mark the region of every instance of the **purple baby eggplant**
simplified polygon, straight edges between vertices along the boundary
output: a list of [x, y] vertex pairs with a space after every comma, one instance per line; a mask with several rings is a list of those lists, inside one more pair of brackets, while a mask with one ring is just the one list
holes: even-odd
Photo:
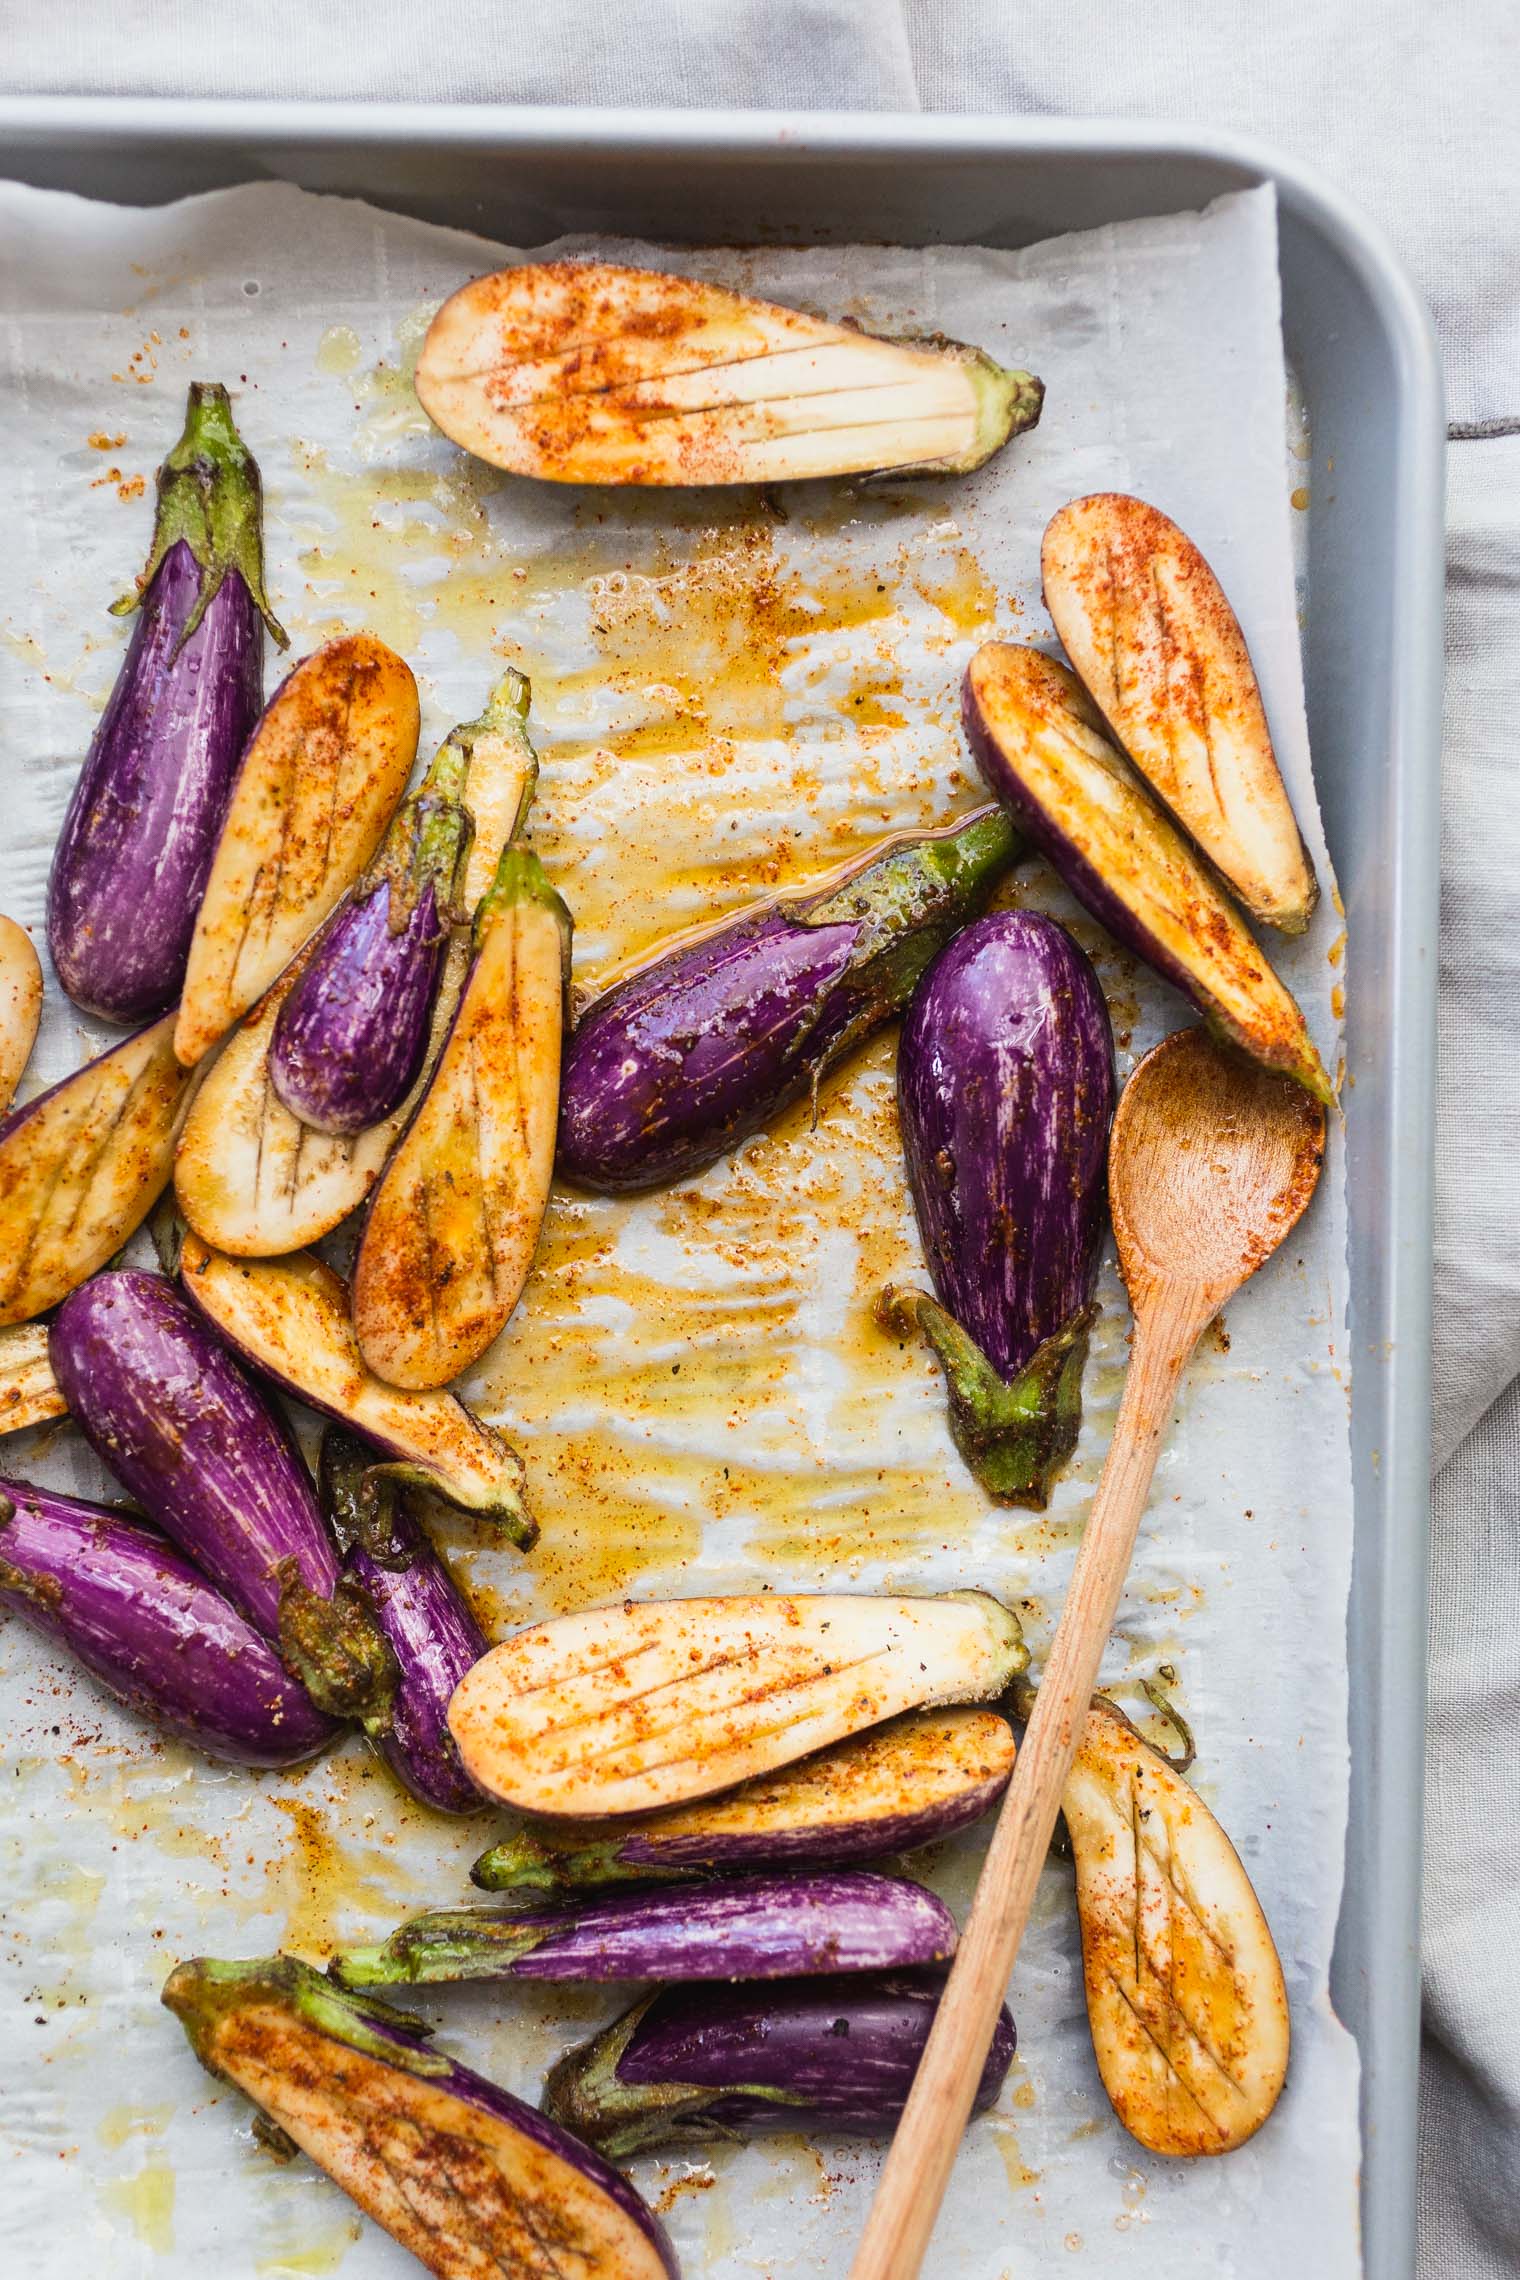
[[675, 1889], [592, 1896], [560, 1907], [440, 1910], [415, 1917], [377, 1947], [348, 1950], [330, 1968], [344, 1985], [422, 1984], [507, 1977], [564, 1981], [763, 1979], [905, 1967], [947, 1961], [957, 1945], [954, 1921], [942, 1901], [920, 1884], [866, 1872], [826, 1870], [729, 1879]]
[[675, 1180], [712, 1162], [799, 1097], [856, 1043], [900, 1011], [931, 958], [976, 912], [1017, 851], [1013, 827], [994, 809], [984, 809], [954, 826], [863, 861], [840, 884], [751, 910], [643, 967], [589, 1006], [569, 1043], [562, 1077], [557, 1166], [565, 1178], [595, 1191], [635, 1190]]
[[719, 1795], [636, 1818], [583, 1822], [532, 1822], [481, 1856], [470, 1873], [482, 1889], [561, 1892], [616, 1883], [655, 1882], [714, 1872], [852, 1862], [904, 1851], [946, 1837], [987, 1813], [1006, 1785], [1015, 1757], [1009, 1722], [989, 1709], [957, 1708], [909, 1714]]
[[302, 1963], [282, 1958], [238, 1963], [200, 1959], [177, 1966], [163, 1989], [162, 2001], [177, 2016], [201, 2064], [248, 2095], [287, 2147], [306, 2153], [431, 2272], [450, 2280], [490, 2274], [524, 2280], [555, 2274], [601, 2280], [680, 2280], [676, 2260], [663, 2228], [630, 2184], [596, 2153], [500, 2087], [431, 2048], [419, 2022], [383, 2004], [347, 1993]]
[[394, 1663], [361, 1596], [342, 1583], [315, 1492], [292, 1437], [204, 1320], [165, 1278], [134, 1269], [101, 1273], [66, 1300], [51, 1325], [49, 1359], [70, 1412], [98, 1454], [128, 1491], [278, 1650], [321, 1708], [381, 1730], [388, 1719]]
[[283, 1668], [269, 1644], [184, 1556], [157, 1531], [120, 1512], [9, 1479], [0, 1481], [0, 1602], [68, 1649], [112, 1695], [214, 1758], [267, 1769], [297, 1764], [324, 1747], [336, 1730]]
[[890, 1326], [921, 1328], [944, 1366], [956, 1445], [989, 1495], [1040, 1510], [1076, 1441], [1104, 1213], [1107, 1139], [1114, 1099], [1111, 1030], [1100, 985], [1088, 959], [1063, 928], [1036, 912], [990, 913], [949, 944], [921, 981], [903, 1026], [898, 1067], [900, 1119], [915, 1212], [938, 1300], [910, 1289], [884, 1293], [881, 1313]]
[[411, 1516], [399, 1484], [376, 1471], [373, 1450], [342, 1429], [329, 1426], [323, 1438], [320, 1471], [322, 1504], [345, 1552], [344, 1575], [368, 1603], [394, 1655], [397, 1672], [389, 1727], [375, 1738], [377, 1746], [407, 1790], [421, 1802], [444, 1812], [469, 1813], [487, 1802], [465, 1773], [447, 1725], [447, 1704], [464, 1673], [487, 1651], [487, 1640], [448, 1571]]
[[139, 612], [131, 643], [72, 796], [52, 866], [47, 915], [49, 949], [69, 997], [86, 1010], [121, 1023], [145, 1023], [170, 1008], [180, 993], [199, 905], [245, 743], [261, 710], [262, 618], [282, 644], [263, 586], [259, 471], [235, 429], [226, 389], [212, 382], [191, 384], [185, 432], [159, 471], [156, 525], [141, 594], [115, 606]]
[[[896, 1973], [878, 1978], [816, 1979], [766, 1986], [664, 1988], [557, 2062], [546, 2083], [544, 2111], [615, 2161], [652, 2150], [777, 2131], [890, 2138], [903, 2109], [943, 1991], [943, 1977], [932, 1973]], [[1007, 2007], [1002, 2008], [973, 2104], [976, 2112], [994, 2104], [1014, 2056], [1015, 2029]]]
[[422, 1070], [458, 892], [474, 826], [464, 798], [474, 738], [498, 730], [523, 679], [514, 673], [497, 689], [482, 719], [456, 729], [439, 750], [420, 788], [396, 813], [376, 861], [339, 908], [278, 1014], [268, 1063], [274, 1091], [292, 1115], [318, 1131], [348, 1137], [383, 1121], [399, 1109]]

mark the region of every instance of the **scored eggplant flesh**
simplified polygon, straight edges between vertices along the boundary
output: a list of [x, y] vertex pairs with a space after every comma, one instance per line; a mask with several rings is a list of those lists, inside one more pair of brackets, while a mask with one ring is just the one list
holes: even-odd
[[8, 1111], [33, 1049], [39, 1024], [43, 998], [43, 979], [40, 962], [29, 935], [14, 921], [0, 913], [0, 1118]]
[[66, 1404], [52, 1372], [48, 1350], [48, 1330], [43, 1323], [22, 1323], [0, 1328], [0, 1434], [17, 1431], [65, 1414]]
[[454, 1021], [424, 1094], [371, 1200], [354, 1269], [353, 1314], [359, 1345], [368, 1366], [393, 1386], [419, 1390], [445, 1385], [483, 1353], [517, 1305], [536, 1250], [552, 1181], [571, 932], [570, 915], [531, 851], [510, 844], [476, 916], [472, 963]]
[[1043, 597], [1066, 652], [1125, 753], [1255, 917], [1295, 936], [1306, 929], [1319, 892], [1281, 776], [1254, 667], [1238, 620], [1207, 561], [1192, 540], [1158, 509], [1126, 494], [1098, 494], [1073, 501], [1051, 519], [1042, 544]]
[[1215, 878], [1106, 735], [1101, 717], [1074, 674], [1045, 653], [1027, 646], [993, 642], [978, 649], [966, 673], [962, 702], [967, 737], [984, 778], [1081, 902], [1118, 940], [1187, 997], [1222, 1039], [1267, 1067], [1282, 1070], [1327, 1104], [1334, 1092], [1300, 1009]]
[[431, 2048], [420, 2022], [373, 1999], [350, 1994], [293, 1958], [247, 1963], [200, 1959], [177, 1966], [161, 1993], [205, 2067], [246, 2094], [280, 2133], [328, 2173], [353, 2201], [442, 2280], [677, 2280], [676, 2259], [661, 2225], [632, 2187], [601, 2156], [503, 2089]]
[[1017, 1618], [989, 1594], [971, 1593], [899, 1599], [881, 1595], [762, 1596], [623, 1603], [533, 1625], [492, 1650], [462, 1681], [450, 1707], [450, 1724], [468, 1773], [489, 1794], [532, 1814], [575, 1818], [647, 1811], [707, 1795], [775, 1769], [912, 1708], [996, 1699], [1028, 1661]]
[[183, 1064], [193, 1066], [265, 992], [374, 855], [415, 760], [419, 725], [417, 683], [405, 661], [370, 634], [355, 634], [330, 641], [292, 670], [264, 712], [242, 759], [197, 915], [175, 1035], [175, 1049]]
[[1006, 1785], [1015, 1758], [1008, 1721], [990, 1710], [960, 1708], [906, 1715], [717, 1797], [642, 1816], [637, 1821], [531, 1822], [481, 1856], [471, 1869], [472, 1880], [483, 1889], [560, 1892], [632, 1881], [657, 1881], [768, 1865], [853, 1862], [901, 1852], [948, 1836], [988, 1812]]
[[596, 262], [526, 264], [477, 279], [454, 294], [432, 319], [414, 381], [422, 407], [445, 435], [475, 456], [519, 474], [561, 482], [679, 486], [768, 482], [878, 471], [957, 473], [972, 470], [1039, 417], [1044, 387], [1029, 373], [1001, 367], [980, 350], [947, 340], [891, 340], [690, 279]]
[[0, 1325], [27, 1321], [55, 1306], [113, 1257], [144, 1220], [168, 1182], [173, 1162], [175, 1125], [191, 1080], [174, 1055], [172, 1013], [107, 1051], [0, 1123]]
[[395, 1389], [366, 1369], [355, 1340], [345, 1284], [333, 1269], [307, 1253], [270, 1260], [245, 1260], [218, 1254], [191, 1232], [181, 1248], [180, 1271], [185, 1293], [219, 1333], [248, 1362], [291, 1394], [368, 1440], [375, 1452], [374, 1469], [499, 1526], [522, 1549], [531, 1546], [538, 1530], [524, 1507], [522, 1461], [504, 1439], [448, 1391]]
[[1291, 2037], [1282, 1967], [1256, 1894], [1233, 1845], [1197, 1793], [1118, 1711], [1098, 1698], [1092, 1706], [1061, 1803], [1075, 1862], [1089, 2021], [1100, 2074], [1119, 2120], [1147, 2149], [1172, 2156], [1224, 2153], [1246, 2141], [1270, 2115], [1285, 2081]]

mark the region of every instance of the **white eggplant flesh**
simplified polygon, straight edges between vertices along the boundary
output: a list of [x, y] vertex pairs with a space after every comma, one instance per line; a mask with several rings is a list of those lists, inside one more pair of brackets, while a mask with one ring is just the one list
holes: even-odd
[[1286, 2079], [1290, 2040], [1289, 2011], [1281, 1964], [1261, 1906], [1234, 1846], [1194, 1789], [1117, 1713], [1098, 1701], [1093, 1706], [1062, 1802], [1074, 1856], [1089, 2020], [1100, 2075], [1120, 2122], [1147, 2149], [1176, 2157], [1229, 2152], [1249, 2138], [1270, 2115]]
[[0, 1325], [28, 1321], [52, 1308], [106, 1263], [137, 1229], [166, 1185], [172, 1170], [176, 1121], [191, 1079], [174, 1056], [172, 1013], [117, 1045], [23, 1107], [0, 1126]]
[[0, 1329], [0, 1434], [18, 1431], [63, 1415], [67, 1408], [50, 1366], [48, 1328], [43, 1324], [23, 1323]]
[[971, 1593], [905, 1599], [878, 1595], [744, 1596], [620, 1604], [556, 1619], [523, 1631], [488, 1653], [459, 1683], [448, 1719], [468, 1775], [488, 1794], [534, 1815], [578, 1818], [650, 1811], [731, 1788], [913, 1708], [995, 1699], [1027, 1659], [1017, 1619], [990, 1595]]
[[1211, 567], [1193, 541], [1159, 509], [1127, 494], [1099, 494], [1075, 500], [1054, 515], [1043, 536], [1042, 567], [1045, 602], [1068, 656], [1128, 757], [1235, 891], [1250, 915], [1292, 935], [1305, 931], [1317, 900], [1317, 885], [1277, 762], [1260, 688], [1241, 627]]
[[367, 865], [405, 788], [416, 755], [420, 717], [416, 682], [406, 662], [372, 635], [357, 634], [330, 641], [294, 669], [271, 700], [244, 753], [196, 922], [175, 1036], [175, 1050], [186, 1067], [199, 1061], [271, 985]]
[[476, 280], [450, 297], [431, 323], [414, 382], [422, 407], [447, 437], [475, 456], [519, 474], [560, 482], [675, 486], [770, 482], [874, 471], [962, 472], [974, 469], [1039, 416], [1044, 388], [1030, 373], [1001, 367], [982, 351], [950, 340], [890, 340], [691, 279], [595, 262], [524, 264]]
[[25, 930], [10, 918], [0, 914], [0, 1117], [6, 1113], [27, 1065], [36, 1038], [43, 999], [43, 977], [37, 952]]

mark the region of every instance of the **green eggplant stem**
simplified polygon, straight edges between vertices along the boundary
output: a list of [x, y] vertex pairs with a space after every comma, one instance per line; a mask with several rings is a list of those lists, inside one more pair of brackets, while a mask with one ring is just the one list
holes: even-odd
[[371, 1739], [380, 1739], [391, 1727], [394, 1696], [400, 1675], [394, 1652], [377, 1623], [366, 1594], [344, 1579], [339, 1581], [330, 1599], [312, 1590], [301, 1579], [293, 1557], [280, 1564], [279, 1649], [283, 1661], [321, 1711], [332, 1717], [354, 1720]]
[[1043, 1343], [1014, 1379], [1006, 1383], [973, 1339], [946, 1309], [924, 1291], [888, 1286], [878, 1297], [875, 1316], [883, 1328], [903, 1335], [916, 1329], [929, 1342], [945, 1374], [952, 1434], [961, 1455], [981, 1485], [995, 1501], [1035, 1510], [1045, 1510], [1054, 1482], [1075, 1448], [1081, 1421], [1081, 1384], [1096, 1305], [1084, 1308]]
[[516, 668], [508, 668], [489, 696], [482, 714], [472, 721], [456, 726], [448, 741], [471, 755], [478, 740], [490, 735], [505, 736], [518, 745], [527, 762], [527, 771], [512, 829], [508, 835], [509, 843], [520, 837], [537, 790], [539, 767], [538, 756], [529, 736], [527, 727], [531, 698], [531, 681]]
[[181, 540], [188, 544], [202, 572], [194, 609], [180, 637], [181, 645], [195, 630], [228, 573], [236, 569], [277, 645], [288, 647], [288, 637], [272, 613], [264, 582], [261, 481], [258, 468], [236, 428], [227, 389], [218, 382], [190, 383], [185, 429], [156, 474], [157, 504], [151, 551], [138, 588], [112, 605], [114, 615], [129, 615], [141, 605], [167, 553]]
[[222, 2018], [242, 2008], [281, 2010], [335, 2041], [423, 2077], [449, 2074], [452, 2062], [440, 2055], [374, 2032], [376, 2026], [403, 2028], [409, 2037], [427, 2037], [432, 2029], [417, 2017], [372, 1998], [350, 1993], [305, 1963], [284, 1955], [243, 1962], [199, 1957], [176, 1966], [162, 1989], [161, 2000], [178, 2018], [198, 2058], [212, 2073], [219, 2073], [215, 2048], [216, 2030]]
[[341, 1986], [361, 1989], [373, 1986], [442, 1983], [495, 1976], [545, 1942], [553, 1926], [514, 1917], [508, 1909], [467, 1908], [426, 1912], [405, 1922], [382, 1943], [342, 1951], [329, 1962], [329, 1975]]

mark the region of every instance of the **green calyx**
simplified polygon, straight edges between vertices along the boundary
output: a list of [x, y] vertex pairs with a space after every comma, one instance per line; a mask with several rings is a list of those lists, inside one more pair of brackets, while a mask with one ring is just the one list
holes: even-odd
[[423, 2038], [432, 2031], [421, 2021], [374, 1998], [355, 1995], [293, 1957], [281, 1956], [243, 1961], [199, 1958], [177, 1965], [164, 1986], [160, 2000], [178, 2017], [197, 2056], [212, 2074], [222, 2073], [216, 2057], [216, 2032], [224, 2020], [241, 2009], [277, 2009], [331, 2039], [417, 2076], [438, 2077], [452, 2071], [448, 2058], [376, 2031], [377, 2027], [401, 2029], [408, 2038]]
[[113, 614], [129, 615], [139, 607], [167, 554], [180, 540], [188, 544], [202, 572], [194, 608], [180, 638], [182, 642], [193, 633], [230, 570], [237, 570], [277, 645], [288, 646], [288, 637], [272, 613], [264, 583], [261, 485], [258, 467], [236, 429], [226, 388], [220, 383], [192, 382], [189, 389], [185, 430], [157, 472], [157, 502], [152, 547], [138, 590], [113, 604]]
[[545, 1941], [556, 1926], [501, 1910], [467, 1908], [425, 1912], [403, 1924], [381, 1944], [344, 1951], [329, 1963], [330, 1975], [343, 1987], [445, 1983], [498, 1977]]
[[413, 1489], [427, 1492], [454, 1509], [500, 1530], [514, 1546], [527, 1551], [538, 1541], [539, 1525], [527, 1510], [523, 1492], [524, 1479], [521, 1461], [512, 1450], [502, 1447], [503, 1458], [510, 1461], [510, 1477], [503, 1479], [495, 1493], [471, 1499], [447, 1473], [408, 1459], [383, 1460], [370, 1466], [370, 1477], [379, 1491], [388, 1482], [403, 1490]]
[[532, 686], [527, 676], [509, 667], [490, 695], [482, 714], [471, 722], [461, 724], [453, 730], [448, 742], [472, 757], [478, 743], [486, 737], [503, 737], [516, 746], [526, 763], [526, 776], [509, 839], [515, 839], [522, 831], [536, 793], [539, 769], [538, 757], [527, 730]]
[[619, 1857], [624, 1840], [621, 1834], [584, 1843], [543, 1837], [531, 1829], [523, 1829], [480, 1855], [470, 1870], [471, 1879], [480, 1889], [554, 1894], [632, 1881], [651, 1882], [667, 1880], [672, 1873], [647, 1866], [625, 1866]]
[[1081, 1384], [1096, 1305], [1087, 1306], [1041, 1345], [1015, 1379], [1006, 1382], [954, 1317], [926, 1292], [890, 1287], [879, 1295], [875, 1311], [881, 1327], [901, 1334], [917, 1330], [930, 1344], [945, 1374], [952, 1435], [965, 1462], [986, 1492], [997, 1502], [1043, 1511], [1052, 1487], [1075, 1447], [1081, 1423]]
[[567, 906], [549, 880], [536, 853], [514, 840], [504, 847], [493, 882], [482, 897], [475, 913], [472, 950], [478, 954], [489, 931], [516, 909], [533, 904], [549, 912], [560, 928], [567, 981], [573, 923]]
[[319, 1497], [332, 1534], [341, 1553], [360, 1548], [381, 1568], [400, 1572], [414, 1565], [421, 1542], [401, 1508], [402, 1488], [376, 1464], [370, 1447], [337, 1424], [329, 1424], [323, 1432], [318, 1469]]
[[354, 891], [356, 900], [366, 900], [383, 886], [388, 887], [387, 930], [393, 936], [406, 930], [425, 892], [432, 891], [439, 941], [459, 919], [458, 898], [465, 864], [474, 835], [474, 819], [464, 800], [472, 749], [451, 739], [440, 748], [417, 791], [402, 804], [390, 826], [379, 854]]
[[976, 399], [976, 428], [972, 448], [960, 459], [946, 467], [946, 472], [969, 472], [983, 464], [1014, 435], [1036, 426], [1042, 413], [1045, 390], [1043, 382], [1025, 370], [1003, 367], [981, 350], [969, 348], [963, 352], [963, 362]]
[[378, 1739], [391, 1729], [394, 1696], [400, 1674], [393, 1650], [379, 1627], [367, 1596], [354, 1584], [340, 1579], [330, 1598], [315, 1592], [301, 1580], [294, 1558], [280, 1563], [279, 1651], [286, 1666], [325, 1715], [355, 1721], [371, 1739]]
[[676, 2083], [624, 2085], [617, 2069], [633, 2037], [658, 1995], [658, 1990], [589, 2042], [570, 2051], [554, 2066], [546, 2080], [542, 2111], [614, 2161], [622, 2161], [642, 2151], [686, 2136], [697, 2142], [731, 2135], [707, 2119], [707, 2109], [729, 2096], [747, 2096], [784, 2106], [807, 2104], [803, 2097], [761, 2085], [732, 2084], [717, 2088]]

